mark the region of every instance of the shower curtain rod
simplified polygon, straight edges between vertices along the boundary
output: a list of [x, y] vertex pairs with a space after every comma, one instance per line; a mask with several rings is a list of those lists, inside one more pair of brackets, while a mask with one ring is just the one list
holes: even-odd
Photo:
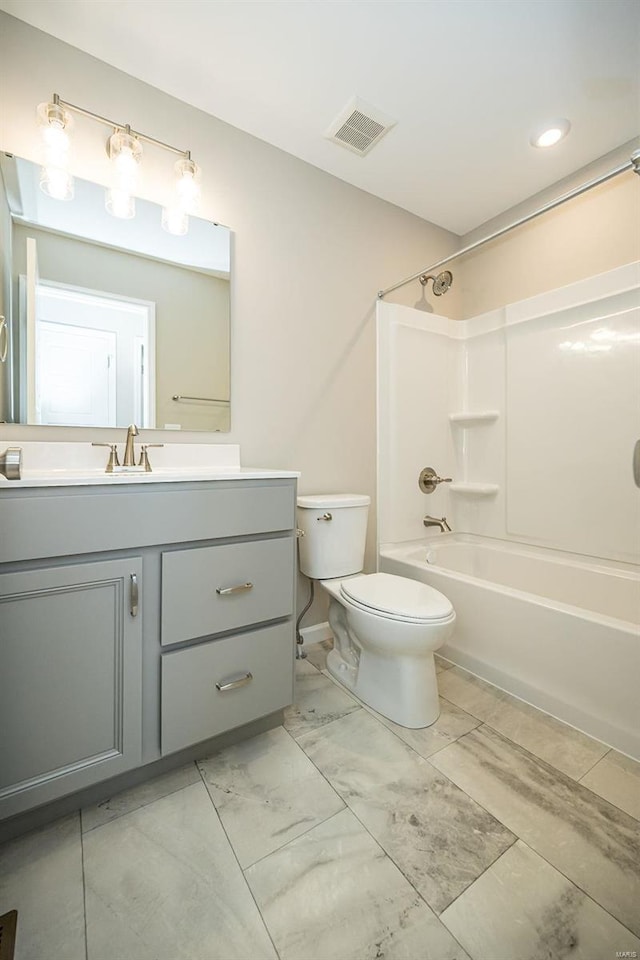
[[535, 211], [524, 216], [491, 234], [424, 268], [412, 275], [383, 290], [378, 291], [377, 298], [382, 299], [389, 293], [449, 263], [549, 211], [571, 199], [612, 178], [623, 172], [632, 169], [640, 175], [640, 150], [636, 150], [631, 156], [630, 160], [552, 200]]

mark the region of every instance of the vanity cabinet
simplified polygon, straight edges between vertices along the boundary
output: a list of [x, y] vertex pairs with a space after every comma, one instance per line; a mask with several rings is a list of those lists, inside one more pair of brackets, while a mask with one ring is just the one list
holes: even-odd
[[280, 711], [293, 701], [295, 545], [295, 478], [265, 480], [176, 482], [41, 488], [0, 488], [0, 820], [205, 742], [228, 730]]
[[61, 784], [67, 793], [138, 766], [141, 760], [141, 621], [134, 604], [143, 566], [140, 556], [128, 559], [43, 568], [0, 574], [0, 808], [5, 816], [22, 811], [26, 797], [37, 797], [39, 803], [58, 797]]

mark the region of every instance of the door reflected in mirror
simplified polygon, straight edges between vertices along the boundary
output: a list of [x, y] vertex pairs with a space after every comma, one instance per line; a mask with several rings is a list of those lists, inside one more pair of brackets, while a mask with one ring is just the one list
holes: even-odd
[[172, 236], [161, 229], [161, 207], [138, 198], [135, 220], [119, 220], [106, 213], [103, 187], [78, 179], [73, 201], [55, 201], [38, 190], [39, 167], [7, 154], [0, 156], [4, 187], [0, 215], [2, 250], [2, 300], [0, 311], [7, 319], [7, 360], [0, 368], [0, 421], [63, 426], [125, 427], [132, 422], [147, 428], [225, 431], [230, 429], [229, 343], [230, 339], [230, 229], [191, 216], [186, 236]]

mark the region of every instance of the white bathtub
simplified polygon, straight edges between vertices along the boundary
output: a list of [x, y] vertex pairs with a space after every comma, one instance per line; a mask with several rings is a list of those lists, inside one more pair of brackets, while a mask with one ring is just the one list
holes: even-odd
[[640, 571], [635, 565], [596, 560], [551, 550], [470, 535], [440, 534], [428, 540], [380, 547], [380, 570], [426, 582], [448, 596], [457, 612], [456, 630], [451, 641], [440, 652], [445, 657], [515, 695], [640, 760]]

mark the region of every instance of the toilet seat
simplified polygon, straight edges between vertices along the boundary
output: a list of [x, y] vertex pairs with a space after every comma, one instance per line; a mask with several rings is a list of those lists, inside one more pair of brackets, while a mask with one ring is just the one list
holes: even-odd
[[386, 619], [410, 623], [422, 623], [426, 624], [450, 619], [454, 612], [451, 602], [442, 594], [426, 584], [406, 578], [384, 573], [377, 573], [345, 579], [340, 586], [340, 591], [345, 600], [362, 610]]

